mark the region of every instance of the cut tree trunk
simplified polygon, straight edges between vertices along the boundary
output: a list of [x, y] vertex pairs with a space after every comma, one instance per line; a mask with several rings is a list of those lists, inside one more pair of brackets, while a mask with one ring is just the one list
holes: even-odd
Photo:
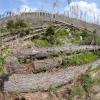
[[35, 70], [35, 72], [40, 72], [41, 71], [50, 69], [61, 66], [62, 62], [62, 58], [59, 57], [59, 58], [45, 59], [41, 60], [37, 60], [33, 61]]

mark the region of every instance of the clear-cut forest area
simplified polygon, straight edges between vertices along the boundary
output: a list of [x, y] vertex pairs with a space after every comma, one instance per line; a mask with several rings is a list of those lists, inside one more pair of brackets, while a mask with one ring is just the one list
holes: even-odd
[[[62, 14], [60, 6], [62, 4], [60, 0], [53, 0], [52, 5], [52, 11], [49, 10], [50, 4], [48, 4], [48, 8], [45, 9], [47, 2], [50, 3], [50, 0], [45, 0], [42, 2], [40, 2], [40, 9], [34, 8], [34, 10], [30, 7], [24, 5], [24, 9], [17, 9], [15, 13], [15, 11], [9, 11], [2, 14], [1, 7], [0, 8], [0, 100], [100, 100], [100, 28], [99, 9], [97, 9], [95, 3], [90, 4], [85, 1], [71, 0], [66, 0], [67, 6]], [[92, 13], [91, 6], [95, 7], [94, 13]], [[28, 0], [21, 0], [25, 3], [28, 4]], [[82, 7], [86, 7], [84, 11]], [[37, 0], [40, 1], [42, 0]]]

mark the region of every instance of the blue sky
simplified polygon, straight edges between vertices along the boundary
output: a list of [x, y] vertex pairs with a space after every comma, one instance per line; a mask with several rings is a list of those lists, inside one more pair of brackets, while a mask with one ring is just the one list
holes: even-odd
[[[52, 11], [52, 5], [54, 0], [0, 0], [0, 13], [6, 11], [14, 10], [23, 6], [24, 5], [29, 6], [27, 7], [33, 8], [42, 9]], [[62, 13], [64, 12], [64, 8], [65, 8], [67, 4], [66, 1], [68, 0], [59, 0], [59, 12], [63, 12]], [[99, 9], [100, 7], [100, 0], [82, 0], [83, 1], [89, 2], [90, 3], [94, 3], [92, 2], [96, 3], [96, 5]], [[74, 1], [76, 0], [72, 0]], [[77, 0], [79, 1], [81, 1], [79, 0]]]
[[[0, 11], [3, 12], [7, 10], [10, 10], [8, 11], [13, 10], [14, 10], [21, 7], [21, 6], [26, 5], [30, 7], [31, 8], [35, 8], [40, 9], [44, 8], [43, 9], [51, 11], [52, 9], [52, 5], [54, 0], [0, 0]], [[66, 6], [66, 0], [59, 0], [59, 5], [60, 9], [59, 7], [60, 11], [63, 11], [65, 6]]]

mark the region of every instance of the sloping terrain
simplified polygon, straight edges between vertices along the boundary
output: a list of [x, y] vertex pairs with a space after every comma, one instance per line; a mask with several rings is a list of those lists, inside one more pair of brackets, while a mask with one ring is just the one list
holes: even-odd
[[[6, 26], [7, 27], [1, 27], [0, 30], [0, 40], [1, 38], [0, 45], [1, 45], [0, 50], [0, 82], [1, 96], [2, 100], [58, 100], [99, 100], [100, 92], [100, 84], [99, 86], [100, 81], [99, 77], [100, 59], [100, 39], [99, 35], [95, 34], [99, 31], [93, 31], [95, 30], [94, 26], [96, 25], [92, 26], [87, 24], [89, 26], [86, 30], [83, 26], [77, 26], [73, 21], [73, 25], [69, 22], [63, 21], [65, 20], [60, 17], [62, 16], [56, 16], [57, 19], [51, 18], [51, 20], [47, 18], [46, 14], [44, 20], [43, 19], [44, 16], [38, 16], [38, 18], [36, 21], [37, 15], [32, 14], [30, 18], [30, 14], [26, 14], [25, 19], [21, 20], [19, 15], [17, 20], [14, 19], [17, 17], [11, 18], [13, 19], [9, 18], [6, 20], [4, 19], [0, 22], [4, 21]], [[90, 26], [91, 26], [92, 30], [88, 30]], [[21, 18], [23, 18], [23, 15], [21, 15]], [[94, 94], [96, 96], [93, 98]], [[82, 25], [82, 22], [79, 23]]]

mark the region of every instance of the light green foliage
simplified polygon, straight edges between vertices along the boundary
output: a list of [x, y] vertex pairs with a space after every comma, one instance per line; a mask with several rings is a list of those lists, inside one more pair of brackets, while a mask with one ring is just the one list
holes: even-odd
[[55, 31], [55, 35], [56, 37], [60, 37], [68, 35], [70, 31], [69, 29], [61, 28], [62, 29], [57, 29], [59, 30]]
[[52, 39], [53, 43], [53, 45], [60, 45], [60, 46], [64, 44], [64, 41], [61, 39], [57, 37], [53, 37], [53, 41]]
[[35, 42], [35, 46], [40, 47], [49, 47], [50, 45], [47, 41], [47, 40], [39, 38], [40, 39], [36, 39]]
[[84, 53], [75, 54], [71, 56], [67, 57], [64, 58], [63, 63], [64, 65], [68, 64], [66, 65], [81, 65], [89, 63], [95, 61], [97, 58], [97, 56], [92, 53], [88, 52], [84, 52]]

